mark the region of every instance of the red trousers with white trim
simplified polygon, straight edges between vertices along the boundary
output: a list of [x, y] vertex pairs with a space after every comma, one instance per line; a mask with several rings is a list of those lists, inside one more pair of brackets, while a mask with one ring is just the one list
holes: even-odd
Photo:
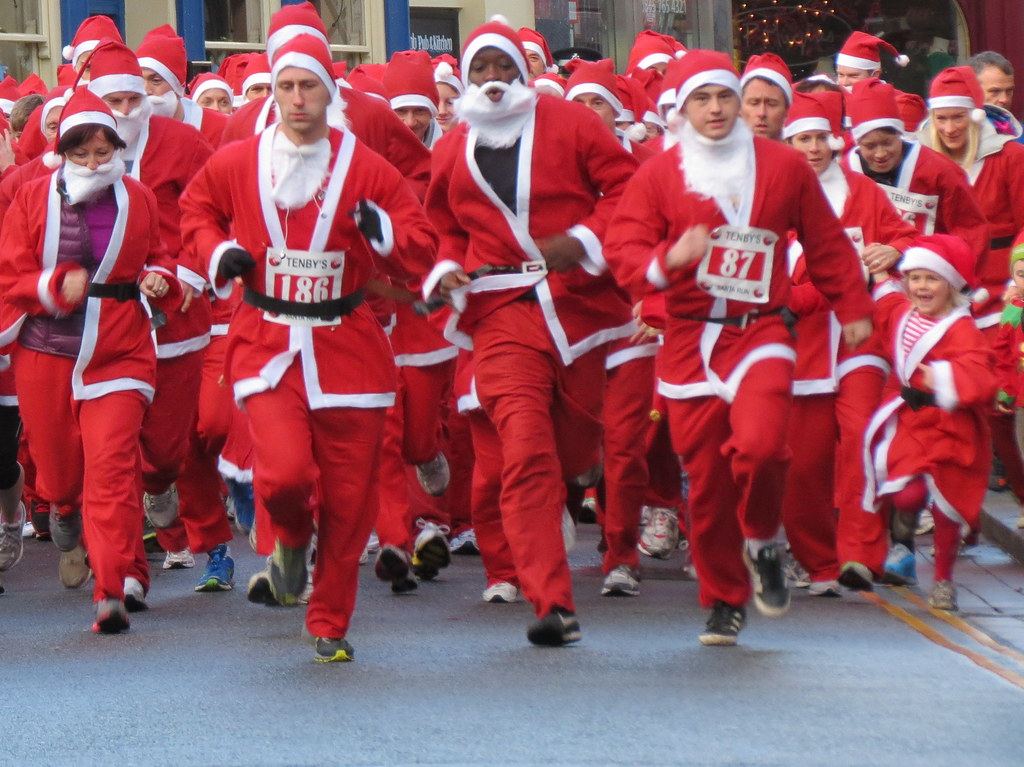
[[501, 517], [522, 589], [539, 617], [558, 607], [574, 610], [571, 577], [561, 532], [561, 521], [565, 499], [565, 478], [579, 475], [597, 463], [600, 443], [605, 350], [601, 346], [583, 355], [570, 366], [564, 365], [552, 341], [539, 306], [531, 302], [517, 301], [502, 307], [480, 320], [473, 333], [475, 371], [478, 396], [500, 439], [502, 455]]
[[503, 462], [501, 441], [492, 423], [482, 410], [474, 410], [464, 414], [470, 426], [474, 456], [471, 506], [473, 525], [488, 587], [501, 581], [520, 586], [511, 549], [503, 527], [500, 505]]
[[313, 576], [313, 589], [306, 615], [306, 628], [315, 637], [343, 638], [347, 633], [357, 594], [359, 559], [373, 526], [379, 454], [387, 411], [383, 408], [310, 408], [299, 363], [293, 362], [275, 389], [252, 395], [245, 400], [255, 452], [254, 491], [268, 512], [275, 537], [290, 548], [306, 547], [312, 536], [316, 506], [311, 502], [319, 483], [317, 524], [317, 561]]
[[857, 562], [867, 566], [877, 577], [882, 574], [889, 546], [888, 517], [881, 509], [876, 513], [864, 511], [862, 507], [866, 478], [863, 456], [865, 430], [880, 403], [886, 375], [875, 367], [860, 367], [841, 378], [836, 403], [836, 415], [839, 427], [839, 444], [837, 454], [836, 485], [836, 504], [839, 510], [837, 533], [837, 556], [840, 563]]
[[754, 364], [744, 378], [731, 405], [716, 396], [682, 400], [668, 400], [672, 442], [690, 478], [690, 541], [694, 564], [699, 575], [699, 598], [705, 608], [720, 600], [736, 607], [745, 604], [751, 596], [751, 580], [741, 557], [745, 539], [773, 539], [779, 531], [786, 470], [790, 456], [786, 441], [790, 408], [793, 362], [772, 358]]
[[782, 521], [794, 557], [810, 574], [812, 581], [828, 581], [839, 577], [836, 550], [836, 518], [834, 509], [835, 459], [838, 430], [836, 419], [836, 396], [828, 394], [793, 397], [787, 441], [792, 454], [787, 475], [782, 507]]
[[606, 574], [619, 565], [639, 567], [638, 545], [641, 508], [649, 480], [645, 438], [653, 398], [655, 357], [649, 356], [630, 360], [607, 372], [604, 407], [604, 474], [605, 490], [603, 532], [607, 547], [603, 559], [603, 570]]
[[149, 570], [142, 542], [142, 529], [140, 431], [148, 401], [137, 391], [114, 392], [95, 399], [76, 401], [72, 399], [71, 377], [75, 359], [38, 352], [20, 347], [15, 348], [16, 378], [21, 414], [36, 472], [36, 491], [49, 501], [71, 509], [81, 506], [84, 538], [94, 576], [93, 600], [109, 598], [123, 600], [123, 579], [132, 575], [148, 590]]
[[186, 532], [189, 548], [194, 552], [208, 552], [220, 544], [230, 542], [232, 534], [222, 497], [222, 482], [218, 467], [218, 459], [229, 434], [235, 408], [232, 391], [224, 379], [224, 363], [227, 341], [226, 336], [216, 336], [202, 353], [203, 360], [196, 422], [189, 437], [188, 451], [177, 482], [179, 494], [179, 516]]

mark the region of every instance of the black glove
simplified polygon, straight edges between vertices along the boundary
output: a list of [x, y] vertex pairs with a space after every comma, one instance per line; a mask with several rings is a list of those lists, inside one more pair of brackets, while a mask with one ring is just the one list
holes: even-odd
[[228, 280], [241, 276], [255, 267], [256, 263], [252, 256], [245, 249], [234, 247], [225, 250], [222, 254], [218, 264], [217, 272], [219, 277]]
[[359, 201], [351, 215], [360, 231], [369, 241], [380, 243], [384, 240], [383, 227], [378, 207], [364, 199]]

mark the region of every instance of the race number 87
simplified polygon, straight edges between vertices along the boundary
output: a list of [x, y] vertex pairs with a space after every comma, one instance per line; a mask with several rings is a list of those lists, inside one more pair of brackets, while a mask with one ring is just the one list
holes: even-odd
[[749, 274], [760, 256], [759, 252], [746, 250], [742, 251], [733, 248], [725, 249], [715, 248], [714, 252], [719, 257], [713, 258], [710, 271], [725, 277], [734, 278], [745, 280], [750, 279], [757, 280], [761, 279], [760, 267], [754, 275]]

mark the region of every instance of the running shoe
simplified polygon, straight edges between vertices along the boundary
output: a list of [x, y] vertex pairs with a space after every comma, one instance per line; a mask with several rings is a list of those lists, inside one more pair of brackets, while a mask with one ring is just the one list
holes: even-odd
[[82, 525], [81, 511], [76, 509], [66, 514], [59, 514], [56, 505], [52, 505], [50, 515], [50, 535], [58, 550], [66, 553], [79, 545], [81, 539]]
[[891, 547], [884, 565], [883, 582], [890, 585], [903, 586], [915, 585], [917, 582], [915, 553], [904, 544], [898, 543]]
[[91, 573], [86, 552], [82, 546], [78, 545], [69, 551], [61, 552], [58, 567], [58, 573], [61, 584], [66, 588], [71, 589], [79, 588], [88, 580]]
[[271, 591], [269, 570], [265, 569], [255, 573], [251, 576], [247, 586], [247, 597], [248, 601], [257, 604], [268, 606], [280, 606]]
[[860, 562], [845, 562], [841, 567], [838, 582], [843, 586], [853, 591], [873, 591], [873, 575], [870, 569], [865, 565]]
[[229, 478], [226, 483], [234, 509], [235, 517], [235, 524], [238, 530], [244, 535], [248, 534], [253, 526], [255, 518], [254, 491], [252, 482], [240, 482]]
[[143, 493], [143, 503], [145, 514], [156, 529], [163, 529], [170, 527], [178, 517], [179, 501], [177, 488], [173, 483], [167, 490], [159, 494]]
[[785, 575], [788, 587], [804, 589], [811, 586], [811, 579], [809, 574], [805, 568], [793, 557], [791, 552], [787, 550], [786, 555]]
[[681, 537], [678, 546], [682, 556], [682, 568], [684, 575], [687, 580], [698, 581], [698, 575], [693, 560], [691, 547], [687, 539]]
[[556, 647], [579, 641], [581, 637], [581, 632], [578, 620], [574, 613], [559, 607], [555, 607], [546, 615], [532, 624], [527, 631], [527, 639], [535, 645], [541, 646]]
[[750, 574], [753, 587], [755, 606], [761, 614], [770, 617], [780, 617], [786, 613], [790, 606], [790, 594], [783, 571], [782, 558], [784, 550], [780, 544], [771, 543], [761, 547], [755, 558], [751, 556], [748, 544], [743, 546], [743, 559]]
[[647, 556], [654, 558], [665, 559], [669, 558], [678, 546], [680, 537], [677, 513], [672, 509], [661, 507], [654, 507], [650, 509], [649, 520], [642, 531], [638, 545], [638, 550]]
[[421, 580], [432, 580], [438, 575], [440, 570], [449, 566], [451, 559], [451, 550], [446, 536], [451, 532], [447, 525], [438, 525], [420, 518], [416, 524], [420, 531], [414, 542], [411, 562], [413, 571]]
[[482, 595], [483, 601], [488, 603], [505, 604], [509, 604], [518, 601], [519, 595], [519, 589], [511, 583], [507, 582], [498, 582], [488, 586], [484, 591]]
[[145, 600], [146, 594], [141, 582], [135, 578], [130, 576], [125, 578], [123, 586], [124, 596], [124, 606], [129, 613], [135, 612], [139, 612], [147, 610], [148, 606]]
[[[578, 520], [580, 524], [596, 524], [598, 520], [598, 505], [597, 498], [592, 495], [586, 495], [581, 503], [578, 515]], [[587, 492], [592, 493], [592, 489]]]
[[126, 607], [124, 603], [116, 599], [109, 598], [98, 601], [96, 607], [96, 619], [92, 627], [93, 633], [112, 634], [120, 633], [129, 629], [129, 621]]
[[705, 630], [699, 635], [699, 643], [705, 646], [736, 646], [739, 633], [745, 625], [745, 609], [741, 607], [734, 607], [722, 601], [717, 601], [714, 605], [707, 621]]
[[318, 637], [315, 640], [315, 651], [314, 660], [319, 663], [346, 662], [350, 662], [354, 660], [354, 651], [351, 645], [344, 639], [337, 639]]
[[275, 549], [268, 561], [268, 572], [270, 579], [271, 592], [278, 603], [284, 606], [297, 606], [307, 583], [307, 547], [294, 548], [284, 546], [279, 539], [275, 544]]
[[187, 548], [177, 552], [166, 552], [162, 568], [164, 570], [190, 569], [195, 567], [195, 560], [191, 551]]
[[955, 585], [950, 581], [938, 581], [934, 583], [929, 599], [929, 605], [935, 609], [954, 612], [958, 610], [957, 597], [957, 591]]
[[0, 522], [0, 572], [9, 570], [17, 564], [22, 557], [24, 549], [23, 532], [26, 521], [26, 510], [24, 504], [19, 503], [16, 513], [16, 520], [9, 522]]
[[443, 453], [439, 453], [434, 458], [427, 462], [416, 466], [416, 475], [423, 490], [429, 495], [436, 497], [443, 495], [447, 489], [450, 481], [450, 469], [446, 458]]
[[450, 546], [452, 554], [461, 555], [479, 555], [480, 551], [477, 542], [475, 532], [472, 528], [468, 528], [452, 538]]
[[34, 535], [37, 540], [42, 541], [46, 541], [50, 540], [50, 505], [41, 501], [34, 501], [31, 507], [30, 522], [34, 530]]
[[808, 591], [809, 595], [819, 597], [837, 598], [842, 596], [838, 580], [827, 580], [825, 581], [813, 581], [809, 584]]
[[233, 589], [234, 562], [228, 551], [228, 544], [221, 544], [208, 553], [208, 562], [202, 575], [194, 588], [194, 592], [211, 592], [228, 591]]
[[922, 511], [919, 517], [916, 529], [915, 531], [916, 535], [924, 535], [933, 532], [934, 528], [934, 519], [933, 514], [930, 508], [929, 508]]
[[375, 564], [375, 575], [381, 580], [390, 582], [392, 592], [398, 594], [410, 592], [417, 588], [417, 583], [410, 573], [410, 556], [406, 551], [396, 546], [388, 544], [382, 547], [378, 552]]
[[640, 579], [638, 570], [625, 565], [619, 565], [609, 572], [604, 580], [601, 592], [602, 596], [638, 596]]
[[563, 512], [561, 521], [561, 525], [564, 548], [567, 554], [574, 549], [577, 541], [576, 529], [576, 525], [567, 507], [563, 507]]

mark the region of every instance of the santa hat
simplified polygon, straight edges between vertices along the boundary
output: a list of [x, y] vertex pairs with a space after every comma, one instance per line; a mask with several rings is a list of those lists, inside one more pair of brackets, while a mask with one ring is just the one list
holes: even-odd
[[68, 98], [67, 102], [62, 111], [58, 129], [58, 137], [62, 138], [70, 129], [83, 125], [93, 125], [104, 126], [116, 132], [116, 122], [110, 109], [100, 96], [86, 88], [77, 88]]
[[43, 95], [47, 94], [48, 88], [44, 80], [35, 73], [30, 73], [21, 83], [18, 90], [21, 97], [34, 94]]
[[64, 47], [62, 51], [64, 59], [77, 69], [81, 58], [84, 54], [95, 49], [102, 40], [112, 40], [123, 44], [123, 39], [113, 20], [107, 16], [91, 16], [82, 21], [75, 33], [70, 44]]
[[243, 72], [244, 79], [241, 84], [241, 93], [243, 97], [250, 87], [258, 85], [270, 85], [272, 81], [270, 62], [266, 53], [254, 53], [250, 55]]
[[572, 100], [583, 94], [593, 94], [599, 96], [611, 105], [618, 118], [622, 113], [625, 107], [617, 94], [617, 86], [614, 63], [611, 59], [605, 59], [595, 62], [587, 62], [578, 58], [570, 61], [565, 67], [572, 73], [567, 82], [566, 100]]
[[783, 91], [787, 104], [792, 104], [793, 100], [792, 77], [791, 71], [783, 59], [773, 53], [755, 54], [748, 61], [740, 81], [743, 89], [751, 79], [760, 78], [767, 80], [778, 87]]
[[145, 95], [144, 81], [138, 60], [133, 52], [122, 43], [114, 41], [104, 41], [93, 50], [88, 62], [89, 79], [88, 86], [89, 90], [100, 97], [117, 92], [135, 92]]
[[909, 58], [905, 55], [899, 54], [893, 45], [882, 39], [856, 30], [846, 40], [836, 58], [836, 65], [849, 67], [864, 70], [871, 72], [881, 68], [881, 58], [880, 51], [884, 50], [892, 55], [896, 64], [901, 67], [905, 67], [909, 62]]
[[309, 35], [320, 40], [326, 48], [330, 43], [325, 25], [319, 13], [313, 4], [307, 1], [297, 4], [284, 5], [276, 12], [271, 17], [267, 32], [266, 53], [271, 62], [275, 62], [278, 51], [289, 41], [299, 35]]
[[[277, 48], [271, 73], [271, 82], [272, 88], [282, 70], [291, 67], [296, 67], [312, 72], [322, 81], [329, 93], [334, 94], [338, 90], [332, 72], [332, 62], [329, 49], [319, 37], [307, 34], [299, 34]], [[250, 81], [247, 74], [246, 82]]]
[[347, 82], [354, 89], [389, 103], [384, 86], [381, 80], [383, 76], [383, 65], [369, 64], [361, 64], [353, 69], [347, 76]]
[[241, 86], [244, 79], [244, 73], [250, 59], [255, 54], [241, 53], [227, 56], [221, 62], [216, 73], [227, 82], [231, 88], [231, 92], [237, 96], [242, 94]]
[[433, 67], [428, 52], [411, 50], [393, 53], [385, 71], [383, 83], [386, 95], [393, 110], [409, 107], [424, 108], [430, 110], [432, 117], [437, 115], [439, 98], [434, 79]]
[[928, 108], [923, 98], [917, 94], [897, 91], [896, 100], [900, 117], [904, 125], [904, 132], [910, 134], [916, 133], [921, 124], [927, 117]]
[[[48, 111], [44, 104], [35, 109], [29, 116], [24, 126], [23, 131], [18, 141], [18, 149], [26, 158], [30, 160], [43, 155], [47, 148], [49, 140], [43, 133], [43, 121]], [[63, 108], [63, 100], [57, 105]]]
[[0, 111], [9, 116], [15, 102], [20, 98], [18, 81], [8, 74], [0, 83]]
[[344, 80], [348, 70], [348, 61], [340, 61], [338, 62], [333, 62], [332, 67], [332, 74], [334, 75], [335, 81], [340, 86]]
[[473, 58], [484, 48], [493, 47], [508, 55], [517, 67], [524, 83], [529, 81], [529, 71], [526, 60], [525, 50], [519, 36], [508, 24], [504, 17], [497, 16], [476, 28], [468, 37], [463, 49], [461, 63], [463, 85], [469, 87], [469, 71]]
[[623, 75], [616, 75], [616, 93], [623, 105], [623, 109], [616, 118], [618, 123], [631, 123], [624, 129], [627, 137], [636, 142], [643, 141], [646, 137], [646, 127], [643, 123], [648, 112], [652, 111], [654, 107], [641, 83], [634, 79]]
[[77, 73], [72, 65], [68, 64], [60, 64], [57, 69], [57, 85], [69, 88], [73, 87], [77, 77]]
[[687, 52], [685, 48], [672, 37], [649, 30], [643, 30], [638, 34], [630, 51], [626, 70], [626, 74], [632, 74], [636, 71], [648, 69], [660, 63], [667, 64], [675, 59], [682, 58]]
[[518, 35], [525, 52], [531, 52], [541, 57], [548, 71], [553, 71], [554, 61], [549, 45], [544, 36], [535, 30], [527, 27], [523, 27], [518, 30]]
[[187, 77], [187, 55], [183, 39], [177, 36], [173, 28], [165, 24], [147, 33], [136, 52], [141, 67], [152, 70], [165, 80], [177, 96], [184, 96], [184, 87]]
[[960, 237], [944, 234], [935, 234], [926, 236], [918, 236], [904, 254], [899, 266], [900, 272], [904, 274], [916, 269], [924, 269], [935, 273], [947, 281], [957, 291], [962, 291], [973, 286], [976, 280], [975, 271], [976, 259], [967, 243]]
[[676, 95], [675, 106], [680, 110], [692, 92], [704, 86], [715, 85], [731, 89], [739, 96], [741, 89], [739, 76], [729, 55], [718, 51], [693, 49], [679, 63], [675, 76], [679, 82]]
[[455, 58], [448, 54], [442, 54], [431, 61], [434, 68], [434, 79], [435, 83], [442, 83], [447, 85], [461, 95], [464, 91], [458, 66], [458, 62]]
[[42, 134], [45, 127], [46, 118], [54, 108], [62, 108], [67, 104], [68, 98], [72, 92], [69, 88], [58, 86], [47, 93], [44, 101], [40, 109], [40, 125], [39, 123], [40, 134]]
[[843, 97], [840, 93], [829, 91], [815, 93], [794, 93], [792, 105], [789, 110], [782, 135], [783, 139], [788, 139], [800, 133], [811, 131], [822, 131], [829, 134], [828, 145], [834, 151], [841, 151], [845, 145], [842, 135]]
[[972, 67], [968, 66], [958, 66], [944, 69], [932, 81], [929, 92], [928, 107], [931, 110], [942, 108], [961, 108], [971, 110], [971, 118], [974, 122], [981, 123], [987, 118], [984, 109], [984, 94]]
[[847, 97], [846, 103], [852, 126], [852, 136], [858, 141], [867, 134], [878, 129], [888, 128], [902, 134], [904, 127], [896, 101], [896, 91], [893, 86], [875, 77], [855, 82], [852, 91]]
[[626, 75], [636, 80], [643, 86], [647, 94], [651, 100], [657, 101], [663, 93], [666, 88], [665, 82], [668, 72], [672, 70], [673, 66], [679, 62], [676, 61], [669, 64], [665, 75], [654, 69], [637, 69]]
[[531, 86], [540, 93], [546, 91], [559, 98], [565, 98], [567, 83], [566, 79], [554, 73], [545, 73], [533, 79]]
[[221, 76], [211, 73], [203, 73], [193, 79], [189, 86], [189, 93], [190, 97], [193, 101], [197, 101], [205, 93], [212, 90], [222, 90], [226, 92], [229, 98], [233, 95], [232, 86]]

